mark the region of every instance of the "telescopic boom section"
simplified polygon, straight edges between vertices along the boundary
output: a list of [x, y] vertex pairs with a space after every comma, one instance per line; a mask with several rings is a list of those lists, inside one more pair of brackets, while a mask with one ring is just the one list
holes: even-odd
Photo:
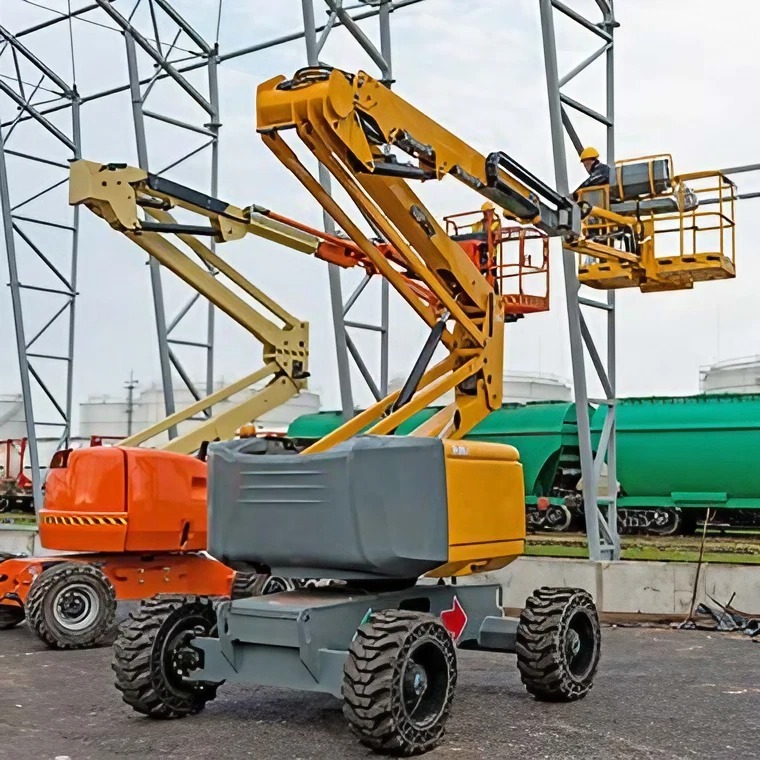
[[[253, 224], [261, 236], [295, 249], [311, 253], [319, 241], [307, 234], [282, 224], [259, 219], [243, 224], [242, 212], [218, 201], [135, 168], [122, 165], [107, 165], [81, 160], [72, 163], [70, 171], [70, 203], [85, 205], [142, 248], [235, 321], [263, 344], [263, 366], [251, 374], [120, 442], [123, 446], [137, 446], [150, 440], [192, 417], [205, 413], [206, 421], [158, 448], [188, 454], [198, 450], [204, 441], [232, 439], [241, 426], [284, 403], [306, 386], [308, 374], [308, 324], [294, 316], [258, 288], [201, 240], [203, 236], [226, 240], [242, 237]], [[180, 223], [167, 211], [175, 206], [203, 214], [213, 223], [205, 226]], [[262, 382], [266, 383], [248, 398], [214, 415], [214, 406]], [[191, 251], [190, 255], [170, 240], [173, 235]], [[242, 295], [226, 285], [223, 278], [237, 286]], [[138, 208], [143, 209], [147, 219], [140, 219]], [[252, 307], [257, 303], [269, 316]]]
[[[373, 434], [392, 433], [399, 424], [453, 388], [456, 401], [411, 434], [459, 439], [502, 403], [504, 304], [461, 246], [449, 237], [413, 191], [407, 180], [440, 180], [449, 174], [501, 207], [508, 217], [552, 235], [571, 235], [579, 230], [578, 208], [551, 189], [502, 152], [484, 156], [362, 71], [355, 75], [331, 69], [309, 68], [300, 70], [291, 81], [280, 75], [261, 84], [257, 92], [257, 130], [281, 162], [294, 174], [427, 324], [450, 353], [444, 360], [427, 370], [433, 352], [427, 343], [403, 390], [387, 397], [311, 447], [308, 451], [324, 450], [366, 428]], [[388, 241], [412, 274], [429, 289], [445, 310], [443, 319], [413, 292], [352, 219], [308, 171], [282, 137], [282, 131], [294, 127], [298, 136], [346, 191], [372, 229]], [[403, 164], [390, 151], [396, 148], [412, 160]]]

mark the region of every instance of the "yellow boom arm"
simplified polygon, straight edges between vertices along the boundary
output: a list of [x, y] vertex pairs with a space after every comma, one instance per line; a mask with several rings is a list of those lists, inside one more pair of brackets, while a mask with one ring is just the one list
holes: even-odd
[[[385, 398], [312, 446], [309, 451], [321, 451], [354, 435], [370, 424], [369, 433], [385, 434], [453, 388], [456, 401], [414, 431], [412, 435], [432, 435], [459, 439], [502, 403], [502, 375], [504, 308], [491, 286], [460, 246], [450, 238], [415, 194], [406, 180], [439, 180], [450, 174], [503, 208], [510, 218], [535, 226], [552, 235], [574, 235], [580, 228], [577, 206], [551, 190], [505, 154], [482, 155], [364, 72], [352, 75], [337, 70], [304, 68], [291, 81], [279, 76], [260, 84], [257, 94], [257, 127], [268, 147], [304, 185], [411, 306], [432, 328], [431, 336], [404, 389]], [[317, 159], [330, 171], [375, 230], [397, 251], [408, 269], [431, 291], [447, 312], [442, 320], [420, 301], [335, 200], [319, 184], [283, 139], [283, 131], [292, 128]], [[449, 352], [447, 357], [427, 370], [434, 349], [440, 341]], [[402, 163], [389, 154], [392, 147], [401, 150], [417, 163]]]

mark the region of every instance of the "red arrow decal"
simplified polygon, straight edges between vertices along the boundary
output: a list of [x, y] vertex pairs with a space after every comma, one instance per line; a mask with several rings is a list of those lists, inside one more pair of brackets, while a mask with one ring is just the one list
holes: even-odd
[[441, 620], [444, 626], [451, 635], [456, 643], [458, 641], [468, 622], [468, 617], [464, 609], [456, 596], [453, 596], [453, 605], [451, 609], [445, 610], [441, 613]]

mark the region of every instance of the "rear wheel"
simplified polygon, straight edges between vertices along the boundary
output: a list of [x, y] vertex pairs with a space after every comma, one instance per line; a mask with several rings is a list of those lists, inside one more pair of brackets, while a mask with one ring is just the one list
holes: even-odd
[[189, 680], [190, 674], [201, 666], [201, 652], [192, 645], [194, 637], [216, 635], [216, 613], [211, 599], [199, 596], [165, 595], [142, 601], [139, 610], [132, 613], [122, 626], [113, 647], [112, 667], [116, 674], [115, 686], [121, 692], [123, 701], [139, 713], [158, 719], [180, 718], [200, 712], [207, 702], [215, 698], [219, 683]]
[[600, 654], [601, 634], [595, 605], [590, 595], [582, 589], [544, 587], [535, 591], [528, 599], [521, 615], [516, 638], [517, 663], [524, 686], [536, 699], [547, 701], [573, 701], [584, 697], [592, 687]]
[[0, 630], [7, 630], [13, 628], [22, 622], [26, 616], [23, 608], [18, 606], [13, 606], [5, 604], [0, 604]]
[[67, 562], [54, 565], [43, 571], [32, 583], [25, 605], [27, 622], [41, 640], [52, 649], [76, 649], [87, 648], [107, 643], [113, 632], [116, 609], [116, 595], [110, 580], [97, 568], [86, 563]]
[[389, 609], [371, 615], [367, 623], [360, 626], [349, 650], [345, 666], [342, 690], [345, 717], [363, 744], [377, 751], [407, 756], [434, 749], [443, 738], [457, 679], [456, 651], [452, 638], [438, 618], [426, 613]]
[[284, 577], [253, 573], [237, 572], [233, 582], [231, 599], [240, 599], [292, 590], [296, 587], [293, 581]]

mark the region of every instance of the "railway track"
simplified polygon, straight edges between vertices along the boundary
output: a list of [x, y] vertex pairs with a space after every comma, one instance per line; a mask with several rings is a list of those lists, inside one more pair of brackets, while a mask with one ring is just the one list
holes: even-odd
[[[700, 552], [702, 540], [701, 531], [694, 535], [680, 536], [627, 535], [621, 537], [623, 558], [638, 559], [696, 561]], [[727, 531], [723, 533], [709, 529], [705, 537], [703, 560], [711, 562], [719, 561], [760, 563], [760, 531]], [[529, 554], [548, 556], [585, 556], [587, 538], [580, 532], [542, 533], [529, 534], [527, 541]]]

